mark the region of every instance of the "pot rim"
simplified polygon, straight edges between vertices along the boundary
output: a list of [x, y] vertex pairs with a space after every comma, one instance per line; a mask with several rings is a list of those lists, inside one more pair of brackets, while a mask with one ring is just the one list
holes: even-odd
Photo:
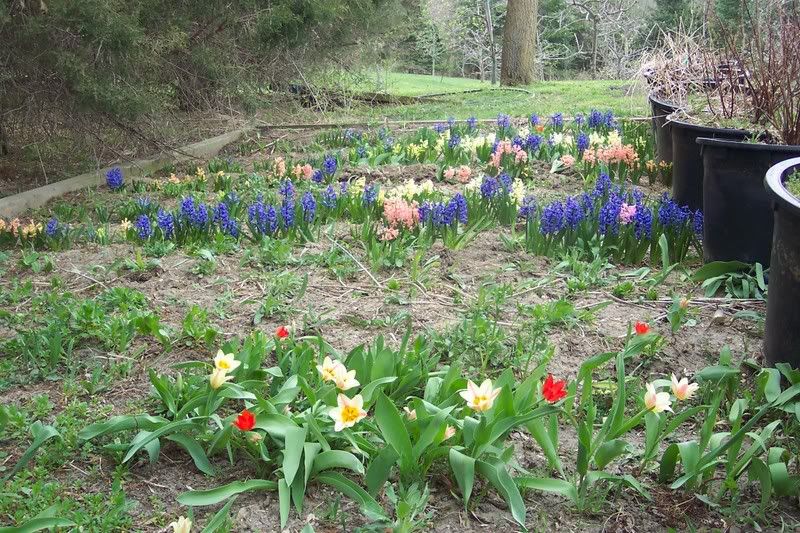
[[675, 111], [681, 108], [679, 105], [667, 100], [661, 98], [656, 96], [652, 93], [648, 93], [648, 98], [651, 102], [665, 108], [669, 108]]
[[691, 124], [691, 123], [675, 119], [668, 119], [668, 121], [674, 128], [687, 129], [693, 130], [700, 133], [719, 134], [734, 134], [746, 136], [752, 135], [752, 132], [746, 130], [726, 128], [719, 128], [708, 126], [702, 126]]
[[721, 139], [702, 137], [697, 137], [696, 143], [702, 146], [711, 146], [740, 149], [747, 151], [760, 151], [783, 153], [781, 152], [794, 153], [800, 153], [800, 145], [771, 144], [763, 143], [755, 143], [726, 139]]
[[784, 184], [784, 176], [788, 171], [796, 168], [800, 169], [800, 157], [786, 160], [776, 164], [767, 171], [765, 179], [765, 187], [783, 207], [785, 207], [796, 216], [800, 216], [800, 200], [788, 191]]

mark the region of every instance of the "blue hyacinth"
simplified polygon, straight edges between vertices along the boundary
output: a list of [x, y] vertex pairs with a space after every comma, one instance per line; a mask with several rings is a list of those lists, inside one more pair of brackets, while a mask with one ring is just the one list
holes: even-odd
[[306, 222], [311, 222], [314, 220], [316, 209], [316, 201], [313, 194], [309, 190], [302, 195], [301, 201], [301, 205], [303, 212], [303, 217]]
[[453, 118], [452, 116], [447, 118], [447, 122], [449, 127], [451, 128], [456, 124], [456, 120], [454, 116]]
[[323, 171], [326, 175], [330, 176], [334, 175], [337, 169], [338, 163], [336, 158], [331, 155], [325, 155], [323, 162]]
[[612, 187], [612, 183], [609, 175], [605, 173], [600, 173], [596, 181], [594, 191], [593, 189], [592, 195], [595, 199], [604, 197], [611, 191]]
[[387, 137], [384, 141], [384, 147], [385, 151], [391, 151], [393, 147], [395, 142], [393, 137]]
[[456, 148], [460, 144], [461, 140], [460, 136], [456, 135], [457, 134], [452, 134], [448, 142], [448, 146], [452, 149], [452, 148]]
[[529, 121], [532, 126], [536, 126], [540, 124], [540, 117], [536, 114], [535, 113], [530, 115]]
[[592, 109], [589, 114], [587, 122], [588, 127], [592, 129], [596, 129], [604, 125], [604, 114], [596, 109]]
[[214, 221], [218, 224], [221, 231], [226, 234], [237, 237], [239, 232], [236, 220], [231, 218], [229, 212], [228, 206], [225, 202], [220, 202], [214, 212]]
[[266, 228], [270, 234], [274, 234], [278, 228], [278, 216], [275, 207], [271, 205], [269, 205], [266, 211]]
[[158, 210], [157, 217], [157, 224], [166, 239], [173, 239], [175, 232], [175, 224], [174, 217], [172, 214], [161, 209]]
[[447, 130], [447, 126], [441, 123], [438, 123], [434, 124], [433, 129], [436, 133], [440, 134], [445, 132]]
[[574, 197], [568, 197], [565, 202], [564, 207], [564, 217], [566, 225], [574, 231], [583, 219], [585, 214], [582, 206]]
[[194, 203], [194, 199], [190, 196], [182, 199], [180, 208], [181, 214], [185, 219], [190, 220], [193, 215], [195, 210]]
[[55, 237], [59, 229], [59, 225], [58, 221], [55, 217], [51, 217], [48, 221], [45, 227], [45, 234], [49, 237]]
[[259, 195], [257, 198], [255, 203], [251, 204], [248, 208], [248, 220], [253, 232], [260, 235], [267, 233], [267, 207], [263, 201], [263, 196]]
[[510, 175], [504, 172], [498, 175], [497, 178], [499, 182], [502, 186], [507, 193], [510, 189], [512, 184], [512, 179]]
[[532, 152], [538, 150], [541, 145], [542, 141], [542, 136], [535, 134], [529, 134], [525, 142], [525, 148]]
[[661, 199], [661, 203], [658, 210], [658, 217], [659, 223], [662, 227], [680, 229], [690, 216], [690, 212], [688, 208], [679, 206], [676, 202], [669, 197], [667, 193], [664, 193]]
[[477, 125], [477, 118], [473, 116], [470, 116], [466, 121], [469, 130], [473, 130], [476, 129]]
[[367, 148], [364, 146], [359, 146], [356, 151], [357, 157], [360, 159], [367, 157]]
[[598, 214], [598, 229], [600, 234], [604, 235], [608, 233], [616, 235], [619, 229], [619, 214], [623, 202], [623, 198], [617, 194], [612, 192], [608, 197], [606, 201], [602, 206]]
[[561, 113], [556, 113], [550, 116], [550, 124], [551, 122], [552, 126], [558, 129], [562, 128], [564, 123], [563, 118], [563, 114]]
[[615, 126], [616, 125], [616, 121], [614, 116], [613, 111], [609, 110], [603, 115], [603, 123], [606, 128], [611, 128]]
[[488, 199], [492, 198], [496, 195], [498, 191], [500, 186], [498, 181], [496, 178], [489, 176], [485, 176], [480, 187], [480, 191], [483, 198]]
[[582, 127], [585, 122], [585, 117], [583, 113], [577, 113], [574, 118], [574, 122], [575, 124], [578, 128]]
[[119, 167], [115, 167], [106, 172], [106, 183], [110, 189], [115, 190], [122, 188], [124, 184], [124, 181], [122, 171]]
[[590, 145], [590, 140], [588, 135], [584, 132], [580, 132], [576, 139], [576, 146], [579, 154], [582, 154]]
[[565, 226], [564, 213], [564, 206], [560, 201], [556, 201], [544, 207], [540, 219], [540, 233], [543, 235], [548, 235], [556, 233], [562, 230]]
[[340, 194], [343, 195], [347, 194], [348, 192], [349, 183], [345, 181], [342, 181], [340, 185]]
[[426, 200], [418, 207], [418, 211], [419, 215], [420, 223], [424, 224], [430, 221], [431, 216], [432, 212], [432, 207], [430, 202]]
[[644, 205], [637, 204], [636, 209], [637, 207], [636, 213], [634, 216], [634, 235], [639, 240], [650, 240], [652, 235], [652, 226], [653, 218], [652, 211]]
[[703, 227], [704, 221], [703, 214], [701, 210], [697, 209], [692, 215], [693, 229], [694, 233], [699, 237], [703, 237]]
[[289, 200], [294, 198], [295, 189], [293, 184], [291, 180], [286, 180], [280, 185], [279, 192], [284, 199]]
[[334, 209], [337, 205], [337, 195], [333, 186], [334, 185], [329, 185], [322, 194], [322, 198], [321, 202], [323, 206], [329, 209]]
[[527, 220], [532, 219], [536, 214], [536, 203], [534, 195], [527, 195], [523, 200], [518, 212], [518, 217], [523, 218]]
[[295, 211], [293, 199], [289, 198], [285, 198], [281, 206], [281, 215], [283, 223], [283, 228], [288, 230], [290, 228], [294, 226]]
[[153, 232], [150, 220], [147, 215], [142, 215], [138, 217], [134, 227], [138, 235], [141, 240], [146, 240], [151, 237]]
[[373, 183], [365, 185], [362, 197], [363, 204], [366, 206], [369, 206], [373, 204], [377, 198], [378, 191], [378, 187]]
[[466, 225], [468, 221], [468, 207], [466, 199], [461, 193], [457, 193], [452, 199], [451, 202], [455, 204], [456, 217], [459, 223], [463, 225]]
[[321, 169], [316, 169], [312, 174], [311, 180], [315, 183], [321, 184], [324, 180], [324, 175]]
[[497, 117], [497, 126], [502, 129], [508, 129], [511, 124], [511, 120], [510, 115], [501, 113]]

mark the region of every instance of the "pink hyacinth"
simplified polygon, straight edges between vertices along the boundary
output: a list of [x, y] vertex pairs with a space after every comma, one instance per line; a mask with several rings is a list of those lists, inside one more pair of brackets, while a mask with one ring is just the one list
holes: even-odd
[[563, 164], [567, 167], [571, 167], [574, 165], [575, 161], [575, 157], [569, 154], [564, 154], [560, 159]]
[[281, 177], [285, 175], [287, 170], [285, 161], [282, 157], [278, 157], [275, 161], [275, 173]]
[[453, 167], [448, 167], [443, 173], [444, 178], [448, 180], [452, 180], [454, 178], [456, 171]]
[[413, 228], [419, 221], [419, 212], [417, 202], [408, 202], [401, 198], [386, 198], [383, 205], [385, 219], [390, 228], [398, 228], [403, 226], [408, 229]]
[[399, 235], [399, 229], [395, 228], [387, 227], [381, 227], [378, 232], [380, 241], [390, 241], [396, 239]]
[[637, 211], [636, 205], [629, 205], [624, 202], [620, 208], [619, 219], [622, 224], [628, 224], [633, 221]]
[[527, 152], [521, 149], [520, 149], [516, 151], [515, 156], [515, 162], [518, 164], [527, 162], [528, 157]]
[[461, 165], [458, 170], [458, 178], [461, 183], [465, 183], [469, 182], [471, 175], [471, 171], [470, 167], [466, 165]]

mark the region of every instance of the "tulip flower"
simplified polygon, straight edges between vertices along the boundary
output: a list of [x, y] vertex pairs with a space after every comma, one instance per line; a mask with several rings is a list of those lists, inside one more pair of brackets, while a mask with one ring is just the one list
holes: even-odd
[[335, 381], [337, 372], [339, 368], [343, 366], [341, 362], [337, 360], [333, 360], [328, 356], [326, 356], [323, 361], [322, 365], [317, 365], [317, 369], [320, 374], [324, 382], [331, 381]]
[[467, 403], [468, 407], [477, 412], [484, 412], [491, 409], [494, 401], [501, 391], [501, 389], [493, 389], [491, 380], [486, 379], [479, 387], [469, 379], [466, 389], [458, 392]]
[[211, 374], [209, 378], [210, 384], [212, 388], [216, 390], [222, 386], [226, 382], [234, 378], [228, 375], [226, 371], [219, 369], [215, 369]]
[[659, 413], [665, 411], [672, 411], [671, 406], [671, 401], [669, 393], [665, 392], [656, 392], [654, 385], [649, 383], [645, 386], [647, 390], [645, 394], [644, 399], [646, 409], [654, 412], [655, 413]]
[[358, 422], [367, 416], [367, 412], [363, 410], [363, 397], [359, 394], [355, 395], [352, 399], [341, 393], [337, 395], [337, 407], [330, 409], [329, 416], [335, 421], [334, 430], [338, 432], [346, 428], [352, 427]]
[[282, 339], [287, 338], [290, 334], [289, 330], [286, 326], [281, 326], [277, 327], [275, 335], [280, 339]]
[[352, 370], [348, 371], [344, 365], [340, 364], [334, 371], [334, 378], [333, 380], [337, 388], [342, 391], [345, 391], [360, 385], [359, 381], [355, 379], [356, 371]]
[[562, 380], [554, 381], [552, 374], [548, 374], [548, 375], [544, 382], [542, 389], [542, 395], [545, 400], [551, 403], [554, 403], [566, 397], [567, 393], [566, 388], [566, 381]]
[[182, 516], [178, 518], [178, 520], [169, 524], [172, 529], [173, 533], [190, 533], [192, 525], [192, 521], [187, 518]]
[[238, 428], [243, 431], [248, 431], [252, 430], [255, 426], [255, 417], [253, 413], [246, 409], [244, 409], [233, 423]]
[[226, 354], [220, 349], [217, 354], [214, 358], [215, 369], [226, 373], [231, 372], [240, 366], [241, 362], [236, 360], [233, 354]]
[[445, 429], [444, 436], [443, 440], [447, 440], [451, 438], [455, 435], [456, 431], [456, 430], [453, 426], [447, 425]]
[[637, 321], [635, 324], [635, 330], [637, 335], [644, 335], [650, 332], [650, 327], [645, 323]]
[[671, 376], [671, 388], [673, 393], [678, 400], [682, 401], [690, 399], [699, 388], [699, 384], [695, 383], [690, 384], [686, 376], [679, 381], [673, 373]]
[[413, 421], [417, 419], [417, 415], [415, 410], [414, 409], [410, 409], [406, 406], [404, 409], [405, 414], [408, 419], [408, 420]]

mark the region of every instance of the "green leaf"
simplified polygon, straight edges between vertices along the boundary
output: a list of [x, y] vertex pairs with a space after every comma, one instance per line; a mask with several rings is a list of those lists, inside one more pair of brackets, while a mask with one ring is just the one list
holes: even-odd
[[[128, 462], [137, 452], [153, 440], [165, 435], [175, 432], [194, 425], [197, 418], [182, 420], [169, 423], [158, 428], [151, 432], [144, 438], [138, 440], [134, 439], [135, 443], [132, 444], [122, 461], [124, 463]], [[198, 417], [202, 418], [206, 417]]]
[[282, 467], [287, 487], [291, 485], [299, 468], [300, 462], [302, 455], [307, 431], [305, 427], [291, 427], [286, 428]]
[[528, 422], [527, 429], [541, 448], [548, 461], [549, 466], [559, 472], [563, 473], [563, 467], [559, 458], [555, 444], [546, 430], [542, 421], [538, 419]]
[[514, 478], [518, 486], [525, 488], [554, 493], [561, 495], [570, 500], [573, 504], [577, 505], [578, 501], [578, 495], [576, 487], [572, 484], [563, 480], [551, 478], [543, 478], [527, 476]]
[[391, 474], [391, 470], [394, 466], [399, 458], [397, 453], [391, 446], [387, 445], [369, 462], [366, 472], [365, 481], [369, 494], [376, 495], [386, 482]]
[[289, 418], [281, 414], [269, 413], [258, 414], [256, 421], [255, 428], [263, 430], [273, 437], [281, 440], [285, 440], [286, 432], [292, 428], [298, 428], [299, 426]]
[[382, 387], [387, 384], [392, 383], [398, 379], [394, 376], [388, 376], [373, 380], [364, 387], [361, 392], [364, 402], [368, 404], [371, 400], [373, 395], [378, 389], [380, 387]]
[[700, 282], [726, 274], [736, 272], [746, 272], [751, 269], [751, 265], [740, 261], [714, 261], [706, 264], [695, 272], [691, 279], [696, 282]]
[[231, 507], [237, 496], [232, 496], [227, 502], [213, 517], [207, 524], [201, 533], [214, 533], [222, 528], [226, 524]]
[[44, 517], [40, 518], [35, 518], [28, 521], [19, 526], [6, 526], [0, 527], [0, 533], [31, 533], [47, 529], [59, 527], [64, 527], [64, 528], [77, 526], [74, 522], [66, 519], [53, 517]]
[[365, 490], [355, 483], [337, 472], [323, 472], [317, 475], [316, 480], [335, 488], [358, 503], [362, 509], [377, 516], [385, 516], [385, 512], [378, 502], [368, 494]]
[[191, 456], [196, 467], [204, 473], [210, 476], [214, 476], [215, 472], [213, 467], [209, 461], [207, 456], [201, 445], [196, 440], [185, 434], [174, 434], [167, 437], [167, 439], [177, 443], [187, 451]]
[[489, 480], [489, 481], [501, 495], [509, 506], [512, 516], [518, 523], [524, 527], [526, 518], [526, 509], [523, 501], [516, 484], [508, 473], [504, 463], [497, 463], [493, 464], [485, 461], [476, 461], [476, 465], [479, 472]]
[[594, 461], [598, 468], [603, 469], [613, 460], [624, 453], [628, 447], [628, 443], [621, 439], [613, 439], [600, 445], [594, 455]]
[[30, 429], [33, 437], [32, 442], [9, 473], [3, 480], [7, 480], [11, 478], [24, 467], [33, 457], [38, 449], [42, 446], [49, 440], [53, 438], [61, 438], [60, 434], [52, 425], [44, 425], [39, 421], [35, 421]]
[[279, 510], [280, 520], [281, 526], [281, 530], [285, 529], [286, 525], [288, 521], [291, 503], [291, 495], [289, 486], [284, 478], [278, 480]]
[[796, 476], [790, 476], [788, 472], [787, 465], [782, 462], [769, 464], [769, 467], [772, 485], [774, 492], [779, 496], [791, 496], [796, 495], [800, 484], [800, 477]]
[[769, 467], [759, 458], [753, 458], [748, 470], [748, 476], [751, 482], [754, 481], [758, 481], [760, 485], [761, 499], [761, 508], [764, 509], [768, 504], [770, 500], [772, 492], [772, 480]]
[[104, 422], [100, 422], [89, 425], [78, 433], [79, 440], [87, 441], [99, 436], [124, 431], [135, 429], [152, 431], [169, 422], [166, 418], [146, 415], [122, 415], [115, 416]]
[[323, 471], [338, 468], [348, 469], [356, 473], [364, 474], [364, 468], [362, 464], [356, 456], [349, 452], [341, 450], [330, 450], [318, 454], [313, 463], [313, 468], [312, 473], [316, 474]]
[[275, 481], [260, 479], [253, 479], [246, 481], [235, 481], [225, 485], [211, 489], [203, 490], [194, 490], [186, 492], [178, 496], [177, 500], [180, 504], [188, 506], [205, 506], [217, 504], [235, 495], [254, 490], [277, 490], [277, 484]]
[[450, 448], [449, 453], [449, 458], [450, 464], [458, 485], [462, 493], [464, 505], [466, 510], [470, 498], [474, 483], [475, 459], [464, 454], [454, 448]]
[[384, 394], [380, 394], [377, 399], [374, 417], [381, 431], [382, 436], [386, 442], [399, 454], [402, 470], [406, 470], [417, 467], [413, 460], [412, 448], [409, 435], [402, 418], [394, 404]]

